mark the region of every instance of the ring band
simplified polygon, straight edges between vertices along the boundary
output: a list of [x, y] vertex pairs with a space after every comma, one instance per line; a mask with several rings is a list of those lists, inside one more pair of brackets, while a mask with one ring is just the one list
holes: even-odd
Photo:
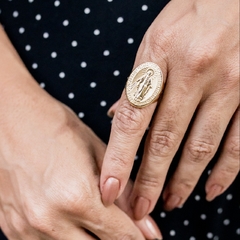
[[126, 95], [128, 100], [131, 105], [138, 108], [142, 108], [149, 105], [158, 99], [163, 89], [164, 84], [162, 71], [158, 65], [152, 62], [147, 62], [138, 66], [130, 75], [126, 84], [125, 91], [126, 91]]

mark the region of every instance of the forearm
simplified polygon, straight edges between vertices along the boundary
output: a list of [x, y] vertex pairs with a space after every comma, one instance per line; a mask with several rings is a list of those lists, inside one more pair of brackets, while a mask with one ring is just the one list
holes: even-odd
[[0, 129], [2, 123], [10, 120], [8, 119], [19, 117], [19, 111], [23, 114], [28, 111], [36, 109], [36, 106], [46, 106], [45, 101], [52, 99], [43, 89], [41, 89], [37, 83], [28, 71], [8, 38], [2, 27], [0, 25], [0, 91]]

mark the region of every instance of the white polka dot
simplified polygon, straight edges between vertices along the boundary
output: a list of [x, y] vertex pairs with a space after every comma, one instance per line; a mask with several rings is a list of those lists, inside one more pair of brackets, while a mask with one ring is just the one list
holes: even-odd
[[90, 85], [91, 88], [95, 88], [97, 84], [95, 83], [97, 82], [91, 82]]
[[208, 233], [207, 234], [207, 238], [209, 239], [213, 238], [213, 234], [210, 232]]
[[171, 230], [170, 232], [170, 236], [175, 236], [176, 234], [175, 230]]
[[160, 215], [161, 218], [165, 218], [166, 217], [166, 213], [165, 212], [161, 212]]
[[47, 32], [46, 31], [43, 35], [43, 39], [44, 37], [45, 39], [49, 37], [49, 33]]
[[218, 208], [217, 211], [218, 214], [220, 214], [224, 211], [223, 210], [222, 208]]
[[134, 41], [134, 39], [132, 38], [130, 38], [127, 40], [128, 44], [132, 44]]
[[64, 20], [63, 22], [63, 26], [68, 26], [69, 24], [69, 20]]
[[87, 63], [83, 61], [83, 63], [82, 61], [80, 65], [82, 68], [86, 68], [87, 67]]
[[225, 219], [223, 222], [223, 224], [227, 226], [228, 225], [230, 224], [230, 220], [229, 219]]
[[112, 2], [114, 0], [108, 0], [108, 2]]
[[72, 92], [68, 94], [68, 98], [71, 99], [73, 99], [75, 95], [74, 96], [74, 92], [73, 94]]
[[65, 73], [64, 72], [60, 72], [59, 75], [60, 78], [64, 78], [65, 77]]
[[233, 196], [232, 194], [228, 194], [226, 197], [227, 200], [232, 200]]
[[73, 46], [71, 47], [76, 47], [78, 45], [77, 41], [73, 40], [75, 41], [72, 41], [71, 45]]
[[119, 70], [115, 70], [113, 73], [114, 76], [119, 76], [120, 75], [120, 71]]
[[25, 32], [25, 29], [22, 27], [19, 28], [19, 33], [21, 34]]
[[104, 107], [107, 105], [106, 101], [101, 101], [100, 104], [103, 108]]
[[15, 18], [19, 16], [19, 15], [18, 11], [14, 11], [13, 13], [13, 17], [15, 17]]
[[60, 5], [60, 1], [56, 0], [54, 3], [55, 7], [58, 7]]
[[41, 21], [41, 15], [39, 14], [38, 13], [35, 17], [35, 19], [39, 21], [40, 19]]
[[142, 11], [147, 11], [148, 10], [148, 6], [147, 5], [143, 5], [142, 7]]
[[138, 160], [139, 157], [136, 155], [134, 159], [135, 161]]
[[183, 224], [186, 226], [190, 225], [189, 224], [189, 221], [188, 220], [184, 220]]
[[26, 45], [25, 48], [26, 51], [30, 51], [31, 50], [31, 46], [30, 45]]
[[215, 240], [219, 240], [219, 238], [220, 237], [216, 236], [212, 239]]
[[119, 17], [117, 20], [118, 23], [122, 23], [124, 20], [124, 18], [123, 17]]
[[33, 63], [32, 66], [33, 69], [37, 69], [38, 68], [38, 64], [37, 63]]
[[189, 240], [196, 240], [196, 238], [195, 237], [191, 236]]
[[196, 201], [198, 201], [202, 198], [198, 195], [196, 195], [195, 198]]
[[86, 115], [82, 112], [79, 112], [78, 116], [80, 117], [78, 118], [82, 118]]
[[45, 88], [45, 83], [41, 82], [43, 83], [40, 83], [40, 87], [43, 88]]
[[110, 55], [110, 51], [109, 50], [105, 50], [103, 53], [104, 56], [109, 56]]
[[29, 3], [31, 3], [35, 0], [28, 0]]
[[208, 175], [210, 175], [212, 170], [208, 170], [207, 174], [208, 172]]
[[240, 228], [239, 228], [236, 230], [236, 234], [239, 235], [240, 235]]
[[200, 217], [203, 221], [204, 220], [208, 217], [204, 214], [201, 214]]
[[85, 8], [84, 11], [85, 14], [89, 14], [91, 12], [90, 8]]
[[2, 11], [0, 8], [0, 15]]
[[56, 52], [52, 52], [51, 55], [52, 58], [56, 58], [57, 57], [57, 53]]
[[93, 35], [99, 35], [100, 34], [100, 30], [99, 29], [95, 29], [93, 33], [95, 34]]

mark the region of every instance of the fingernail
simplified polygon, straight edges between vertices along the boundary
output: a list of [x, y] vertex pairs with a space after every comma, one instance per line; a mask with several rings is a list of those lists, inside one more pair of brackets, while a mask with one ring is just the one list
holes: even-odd
[[152, 236], [152, 239], [155, 240], [162, 240], [162, 236], [157, 226], [153, 221], [152, 219], [148, 218], [145, 221], [146, 225]]
[[180, 203], [182, 199], [178, 196], [174, 194], [169, 194], [167, 198], [164, 206], [165, 210], [170, 211], [177, 207], [181, 206]]
[[135, 201], [134, 208], [134, 218], [137, 220], [141, 220], [147, 213], [148, 215], [148, 213], [150, 206], [150, 201], [147, 199], [143, 197], [137, 197]]
[[109, 206], [113, 204], [113, 203], [116, 199], [118, 195], [120, 188], [120, 183], [118, 179], [111, 177], [107, 179], [103, 187], [102, 194], [102, 199], [103, 203], [105, 206]]
[[118, 106], [119, 102], [120, 101], [118, 101], [114, 103], [110, 108], [107, 113], [107, 115], [111, 118], [113, 118], [115, 112]]
[[113, 118], [114, 114], [114, 113], [111, 108], [110, 108], [107, 113], [107, 116], [111, 118]]
[[220, 186], [215, 184], [215, 185], [212, 186], [207, 193], [206, 199], [207, 201], [211, 201], [220, 194], [223, 188]]

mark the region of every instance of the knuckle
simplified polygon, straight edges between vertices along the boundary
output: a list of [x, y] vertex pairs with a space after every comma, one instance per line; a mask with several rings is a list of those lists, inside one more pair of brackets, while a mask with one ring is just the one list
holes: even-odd
[[78, 215], [82, 217], [80, 218], [85, 218], [88, 216], [89, 208], [92, 204], [92, 209], [93, 207], [92, 202], [93, 196], [92, 191], [86, 184], [84, 187], [82, 184], [81, 190], [81, 194], [78, 189], [74, 192], [73, 190], [67, 191], [61, 195], [61, 199], [57, 204], [57, 208], [66, 213], [70, 215]]
[[238, 175], [237, 174], [239, 171], [239, 162], [237, 163], [236, 161], [235, 165], [233, 162], [233, 164], [229, 164], [226, 166], [221, 167], [220, 171], [219, 172], [219, 177], [220, 175], [222, 179], [228, 179], [229, 177], [232, 178], [232, 176]]
[[192, 140], [187, 146], [187, 150], [190, 156], [189, 160], [195, 163], [199, 163], [206, 160], [210, 160], [213, 156], [214, 155], [215, 145], [211, 143], [207, 142], [203, 140]]
[[193, 190], [195, 184], [194, 183], [193, 179], [189, 179], [185, 178], [186, 179], [181, 179], [179, 182], [179, 188], [183, 189], [182, 190], [183, 193], [185, 189], [187, 192], [187, 193], [191, 191], [192, 191], [192, 188]]
[[114, 148], [112, 152], [112, 162], [113, 160], [115, 167], [116, 165], [116, 169], [127, 169], [132, 163], [131, 158], [129, 161], [129, 158], [127, 156], [130, 154], [121, 152], [119, 151], [121, 150]]
[[143, 173], [145, 174], [140, 174], [140, 175], [137, 179], [138, 184], [142, 185], [141, 186], [141, 188], [143, 188], [149, 192], [149, 188], [151, 188], [155, 189], [159, 187], [160, 185], [160, 180], [156, 177], [150, 174]]
[[40, 212], [35, 210], [28, 214], [28, 221], [30, 226], [35, 230], [42, 233], [46, 233], [49, 232], [49, 227], [46, 221], [47, 215], [47, 214], [38, 213]]
[[116, 113], [115, 112], [114, 121], [115, 125], [118, 131], [122, 132], [125, 134], [129, 134], [137, 132], [140, 130], [142, 130], [144, 126], [144, 116], [142, 112], [143, 109], [136, 109], [130, 105], [129, 104], [127, 101], [124, 101], [123, 103]]
[[12, 221], [12, 225], [15, 230], [15, 232], [16, 232], [21, 235], [22, 235], [27, 232], [27, 225], [26, 223], [19, 215], [15, 214], [14, 215], [11, 220]]
[[160, 29], [159, 28], [155, 28], [151, 30], [151, 33], [146, 35], [146, 40], [145, 42], [149, 45], [150, 49], [149, 49], [150, 54], [149, 57], [154, 56], [158, 58], [160, 57], [162, 58], [163, 56], [168, 50], [171, 46], [172, 45], [172, 41], [174, 38], [172, 31]]
[[205, 45], [207, 46], [195, 48], [188, 52], [187, 57], [188, 58], [187, 65], [188, 65], [187, 68], [194, 73], [200, 73], [204, 71], [208, 66], [212, 65], [216, 58], [217, 54], [216, 50], [209, 45]]
[[232, 138], [231, 141], [230, 139], [228, 144], [226, 144], [226, 148], [225, 150], [228, 156], [229, 156], [234, 159], [238, 159], [239, 161], [240, 153], [240, 148], [239, 141], [239, 137], [234, 137], [236, 138]]
[[151, 133], [149, 145], [149, 151], [151, 155], [156, 156], [162, 156], [164, 157], [169, 155], [170, 152], [171, 154], [171, 150], [175, 148], [178, 137], [178, 134], [174, 133], [173, 131], [165, 130], [155, 130], [151, 132]]

